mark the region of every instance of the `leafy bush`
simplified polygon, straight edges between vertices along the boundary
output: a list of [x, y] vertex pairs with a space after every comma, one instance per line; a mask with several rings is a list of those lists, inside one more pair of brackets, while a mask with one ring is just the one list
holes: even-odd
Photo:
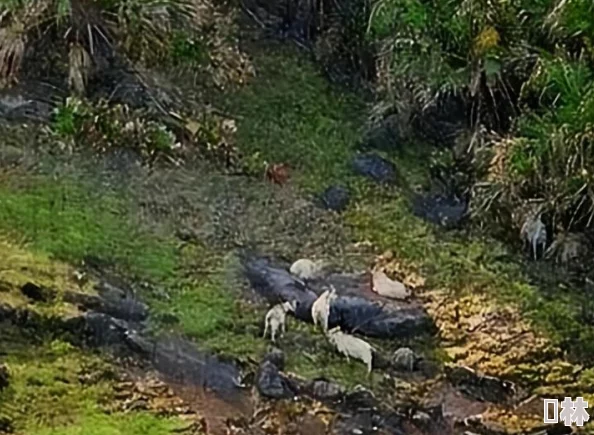
[[50, 132], [64, 144], [71, 147], [77, 144], [88, 144], [100, 153], [112, 148], [130, 148], [135, 149], [146, 158], [153, 158], [158, 153], [167, 153], [172, 151], [177, 143], [174, 133], [158, 122], [144, 118], [126, 106], [120, 105], [111, 105], [104, 101], [92, 105], [82, 100], [75, 98], [69, 98], [64, 105], [58, 107], [54, 112], [54, 120]]

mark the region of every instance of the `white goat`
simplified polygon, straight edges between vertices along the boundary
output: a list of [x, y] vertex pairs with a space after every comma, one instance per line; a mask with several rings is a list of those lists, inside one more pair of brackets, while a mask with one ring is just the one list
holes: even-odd
[[345, 355], [347, 362], [350, 361], [350, 357], [361, 360], [363, 362], [367, 365], [368, 373], [369, 375], [372, 370], [373, 354], [375, 350], [370, 344], [363, 340], [352, 335], [342, 332], [338, 326], [328, 331], [328, 336], [330, 343], [334, 345], [341, 354]]
[[535, 216], [529, 216], [525, 221], [520, 232], [520, 236], [524, 243], [529, 245], [532, 251], [533, 256], [536, 261], [537, 258], [538, 246], [540, 245], [544, 251], [547, 241], [547, 231], [545, 226], [541, 219], [540, 214]]
[[296, 301], [291, 301], [276, 305], [269, 310], [265, 318], [265, 327], [263, 337], [265, 338], [270, 327], [272, 343], [276, 341], [276, 335], [280, 328], [280, 336], [281, 338], [286, 330], [286, 313], [290, 311], [294, 312], [296, 308]]
[[299, 259], [292, 264], [289, 270], [291, 274], [297, 277], [302, 280], [309, 280], [317, 278], [325, 267], [326, 266], [325, 262], [321, 261], [314, 261], [307, 259]]
[[332, 301], [336, 299], [336, 289], [331, 285], [331, 290], [327, 290], [321, 294], [318, 298], [312, 305], [311, 312], [314, 325], [320, 324], [325, 332], [328, 330], [328, 320], [330, 313], [330, 305]]

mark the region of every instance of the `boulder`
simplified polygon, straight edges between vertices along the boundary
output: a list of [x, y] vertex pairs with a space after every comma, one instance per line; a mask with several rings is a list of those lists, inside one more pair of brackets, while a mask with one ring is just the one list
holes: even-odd
[[116, 318], [130, 322], [137, 322], [146, 320], [148, 316], [148, 307], [143, 303], [136, 299], [130, 290], [124, 290], [107, 282], [103, 281], [95, 288], [100, 295], [93, 295], [82, 293], [69, 291], [64, 293], [64, 299], [65, 301], [79, 306], [87, 310], [103, 313]]
[[342, 400], [344, 397], [345, 391], [340, 385], [327, 380], [323, 378], [319, 378], [311, 381], [305, 386], [305, 391], [313, 398], [317, 400], [334, 402]]
[[395, 165], [391, 162], [375, 154], [362, 154], [355, 157], [352, 164], [354, 172], [359, 175], [363, 176], [381, 184], [392, 184], [396, 182], [397, 174]]
[[285, 355], [280, 349], [276, 348], [272, 348], [264, 357], [263, 361], [267, 361], [273, 364], [280, 370], [284, 370], [285, 364]]
[[244, 253], [242, 260], [244, 272], [251, 285], [259, 295], [266, 299], [271, 304], [281, 303], [287, 301], [296, 301], [295, 317], [304, 321], [312, 322], [311, 311], [311, 307], [313, 303], [317, 298], [317, 294], [306, 287], [304, 282], [290, 274], [286, 269], [272, 266], [270, 261], [263, 257], [259, 257], [250, 253]]
[[256, 378], [256, 386], [258, 391], [262, 396], [273, 399], [277, 399], [290, 398], [296, 396], [295, 391], [293, 386], [289, 379], [282, 375], [277, 366], [270, 362], [265, 360], [260, 366]]
[[81, 316], [69, 320], [66, 325], [66, 329], [75, 334], [82, 334], [82, 337], [86, 343], [92, 346], [106, 346], [121, 345], [125, 344], [125, 333], [129, 329], [129, 325], [125, 322], [103, 313], [95, 312], [87, 312]]
[[393, 352], [392, 359], [392, 365], [396, 370], [401, 371], [408, 371], [412, 372], [415, 368], [418, 358], [412, 349], [406, 347], [402, 347]]
[[231, 362], [225, 361], [198, 348], [189, 340], [182, 337], [171, 335], [164, 335], [157, 338], [149, 337], [142, 332], [134, 329], [129, 329], [124, 336], [129, 348], [150, 362], [159, 372], [177, 382], [189, 386], [201, 387], [219, 393], [227, 395], [231, 398], [243, 388], [241, 374], [236, 365]]
[[[339, 295], [332, 303], [330, 308], [329, 327], [339, 326], [347, 332], [356, 332], [370, 337], [385, 338], [402, 338], [434, 332], [435, 328], [429, 316], [421, 307], [409, 306], [398, 307], [386, 304], [383, 305], [360, 294], [360, 296], [350, 295]], [[276, 303], [293, 300], [297, 301], [297, 309], [295, 313], [295, 318], [312, 323], [311, 308], [318, 295], [304, 283], [293, 276], [283, 268], [276, 267], [267, 259], [248, 255], [243, 258], [244, 269], [250, 283], [257, 293], [272, 303]]]
[[377, 402], [375, 397], [373, 393], [369, 390], [365, 388], [358, 384], [354, 389], [345, 396], [345, 402], [348, 407], [354, 409], [371, 409], [377, 407]]
[[347, 208], [350, 201], [350, 193], [346, 187], [338, 185], [334, 185], [329, 187], [321, 193], [319, 200], [323, 208], [334, 211], [339, 212], [343, 212]]

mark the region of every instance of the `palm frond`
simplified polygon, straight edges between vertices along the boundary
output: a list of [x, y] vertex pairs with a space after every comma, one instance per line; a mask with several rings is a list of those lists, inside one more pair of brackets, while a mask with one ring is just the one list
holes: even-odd
[[89, 76], [92, 65], [92, 61], [90, 56], [86, 49], [79, 43], [75, 43], [70, 47], [69, 56], [69, 75], [68, 80], [70, 89], [79, 95], [84, 95], [88, 81]]
[[15, 80], [22, 61], [25, 49], [25, 45], [26, 39], [21, 26], [16, 25], [0, 29], [0, 84], [7, 85]]

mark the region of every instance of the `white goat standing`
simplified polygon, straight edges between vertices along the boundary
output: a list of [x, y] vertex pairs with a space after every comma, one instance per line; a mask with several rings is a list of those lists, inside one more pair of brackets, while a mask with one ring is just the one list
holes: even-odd
[[547, 241], [547, 233], [546, 228], [539, 215], [531, 217], [528, 217], [521, 228], [520, 235], [523, 241], [531, 247], [534, 259], [537, 259], [538, 246], [541, 245], [544, 251]]
[[341, 354], [345, 355], [347, 362], [350, 361], [350, 357], [360, 360], [367, 365], [368, 373], [369, 375], [372, 370], [373, 354], [375, 350], [368, 342], [349, 334], [342, 332], [339, 327], [336, 327], [329, 331], [328, 332], [328, 336], [330, 343], [334, 345]]
[[276, 335], [280, 328], [280, 336], [281, 338], [286, 331], [286, 313], [290, 311], [294, 312], [296, 308], [296, 304], [295, 301], [291, 301], [276, 305], [269, 310], [265, 318], [265, 327], [263, 337], [265, 338], [270, 327], [272, 343], [276, 341]]
[[314, 325], [320, 324], [325, 332], [328, 330], [328, 320], [330, 313], [330, 305], [332, 301], [336, 299], [336, 290], [332, 285], [330, 290], [324, 291], [312, 305], [311, 312]]

